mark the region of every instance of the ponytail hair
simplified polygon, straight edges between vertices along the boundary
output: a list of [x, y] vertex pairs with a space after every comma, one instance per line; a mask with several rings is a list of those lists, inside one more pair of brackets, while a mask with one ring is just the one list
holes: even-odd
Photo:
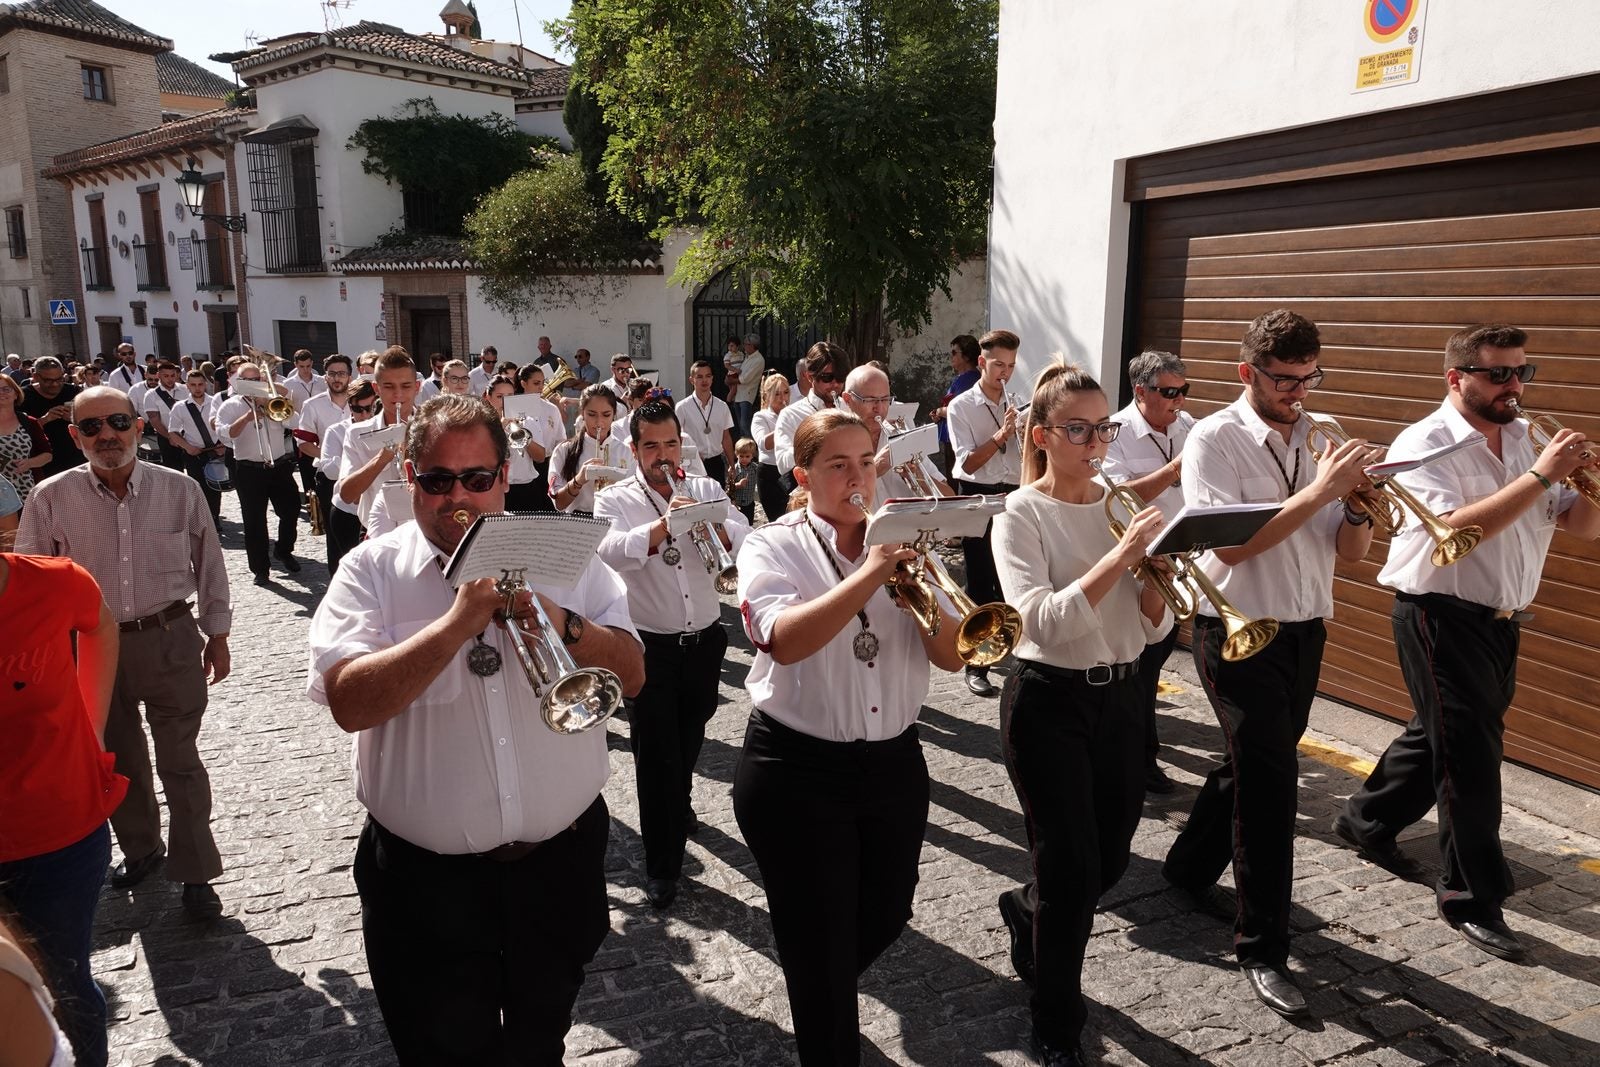
[[574, 434], [567, 442], [569, 447], [561, 472], [564, 481], [571, 481], [576, 474], [580, 465], [582, 449], [582, 441], [585, 434], [582, 411], [592, 399], [604, 399], [611, 407], [614, 420], [617, 406], [617, 398], [605, 384], [593, 384], [586, 387], [580, 395], [578, 411], [574, 426]]
[[1045, 369], [1036, 380], [1024, 427], [1024, 445], [1022, 457], [1022, 478], [1024, 483], [1031, 483], [1044, 475], [1049, 461], [1044, 451], [1035, 441], [1034, 428], [1052, 424], [1054, 413], [1075, 394], [1082, 392], [1103, 392], [1098, 382], [1078, 365], [1068, 362], [1062, 353], [1053, 353], [1054, 362]]

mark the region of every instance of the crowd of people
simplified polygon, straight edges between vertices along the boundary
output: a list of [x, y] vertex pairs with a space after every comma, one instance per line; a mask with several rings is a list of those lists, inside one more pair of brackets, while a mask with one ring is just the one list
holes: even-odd
[[[755, 658], [745, 683], [753, 705], [732, 787], [733, 813], [761, 874], [802, 1064], [859, 1063], [857, 980], [911, 920], [930, 789], [916, 724], [934, 669], [963, 673], [974, 700], [998, 697], [999, 748], [1025, 818], [1033, 877], [997, 900], [1043, 1064], [1084, 1063], [1082, 973], [1097, 901], [1126, 868], [1145, 793], [1172, 788], [1156, 757], [1155, 687], [1177, 639], [1172, 562], [1149, 549], [1176, 509], [1273, 504], [1272, 515], [1244, 540], [1198, 557], [1192, 653], [1227, 746], [1162, 869], [1179, 891], [1206, 894], [1231, 862], [1239, 904], [1234, 943], [1245, 982], [1267, 1008], [1292, 1019], [1308, 1009], [1287, 964], [1296, 800], [1295, 752], [1317, 686], [1336, 561], [1367, 557], [1384, 490], [1366, 471], [1383, 450], [1319, 432], [1302, 405], [1324, 376], [1317, 326], [1283, 309], [1252, 321], [1241, 342], [1236, 401], [1198, 422], [1183, 410], [1188, 372], [1176, 354], [1146, 351], [1128, 365], [1133, 401], [1116, 413], [1092, 376], [1054, 356], [1026, 392], [1012, 386], [1023, 339], [1006, 329], [951, 340], [951, 389], [929, 413], [947, 455], [903, 454], [887, 368], [820, 341], [797, 363], [795, 383], [767, 367], [755, 337], [729, 340], [721, 399], [708, 361], [694, 362], [679, 401], [617, 354], [604, 381], [582, 348], [569, 365], [541, 337], [538, 357], [517, 368], [486, 347], [474, 365], [437, 354], [421, 367], [405, 349], [275, 361], [248, 346], [206, 367], [137, 359], [129, 345], [87, 385], [57, 357], [15, 362], [0, 379], [0, 514], [15, 548], [0, 554], [0, 667], [13, 688], [0, 721], [0, 1003], [34, 1051], [106, 1063], [106, 1004], [89, 968], [94, 913], [116, 839], [111, 885], [129, 889], [162, 869], [197, 922], [221, 915], [209, 776], [197, 748], [210, 687], [229, 677], [232, 604], [220, 538], [220, 495], [238, 493], [245, 558], [258, 585], [295, 570], [303, 514], [326, 540], [330, 581], [310, 623], [307, 695], [354, 737], [356, 793], [367, 812], [352, 864], [375, 999], [401, 1063], [559, 1062], [584, 971], [606, 936], [607, 756], [603, 713], [562, 729], [549, 702], [576, 698], [534, 676], [550, 661], [610, 681], [625, 700], [650, 906], [673, 907], [696, 822], [690, 788], [729, 648], [721, 598], [731, 591]], [[1395, 873], [1414, 873], [1394, 837], [1438, 803], [1441, 917], [1474, 946], [1510, 959], [1522, 951], [1500, 908], [1511, 887], [1499, 841], [1499, 738], [1515, 675], [1517, 635], [1554, 530], [1600, 535], [1600, 515], [1564, 482], [1597, 459], [1571, 429], [1535, 446], [1515, 404], [1533, 373], [1521, 330], [1483, 325], [1459, 331], [1444, 351], [1443, 403], [1394, 442], [1400, 455], [1466, 446], [1401, 478], [1414, 497], [1478, 546], [1444, 567], [1422, 523], [1399, 528], [1379, 580], [1395, 589], [1394, 638], [1418, 714], [1332, 828], [1342, 840]], [[985, 496], [996, 518], [960, 539], [968, 600], [1013, 613], [1001, 686], [960, 638], [966, 605], [941, 583], [928, 546], [871, 542], [872, 510], [889, 499]], [[479, 518], [509, 512], [572, 515], [605, 528], [573, 581], [481, 577], [452, 584], [445, 566]], [[1235, 647], [1238, 614], [1275, 624], [1245, 655]], [[1139, 504], [1111, 529], [1104, 504], [1113, 491]]]

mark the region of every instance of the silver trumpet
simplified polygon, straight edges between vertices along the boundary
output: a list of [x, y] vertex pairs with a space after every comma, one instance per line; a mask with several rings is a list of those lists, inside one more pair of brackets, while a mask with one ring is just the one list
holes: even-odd
[[1019, 461], [1025, 450], [1024, 437], [1024, 428], [1025, 420], [1024, 407], [1016, 394], [1007, 390], [1004, 395], [1011, 409], [1017, 413], [1014, 429], [1014, 436], [1018, 451]]
[[[714, 587], [719, 594], [730, 594], [736, 591], [738, 576], [736, 564], [716, 532], [711, 529], [709, 524], [702, 521], [694, 524], [690, 530], [690, 538], [707, 571], [714, 576]], [[658, 464], [667, 478], [672, 497], [692, 497], [683, 480], [681, 471], [668, 462], [664, 461]]]
[[525, 426], [522, 418], [508, 418], [503, 421], [509, 446], [513, 451], [519, 451], [525, 448], [531, 439], [531, 435]]
[[[572, 657], [536, 595], [532, 594], [524, 576], [525, 569], [502, 570], [502, 578], [496, 581], [496, 591], [506, 600], [500, 613], [515, 654], [536, 697], [540, 697], [541, 719], [550, 730], [562, 734], [578, 734], [605, 723], [623, 702], [620, 678], [604, 667], [580, 667]], [[517, 595], [529, 591], [534, 618], [528, 628], [513, 615]], [[452, 517], [465, 528], [472, 524], [472, 516], [465, 510], [457, 510]]]

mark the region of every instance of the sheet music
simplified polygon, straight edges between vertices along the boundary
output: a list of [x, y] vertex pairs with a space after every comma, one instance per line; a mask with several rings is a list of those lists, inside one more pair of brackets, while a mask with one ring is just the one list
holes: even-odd
[[920, 405], [916, 402], [892, 401], [889, 406], [886, 418], [890, 421], [900, 421], [904, 425], [911, 428], [914, 424], [916, 415]]
[[404, 479], [386, 481], [381, 484], [379, 492], [390, 519], [391, 528], [407, 522], [414, 518], [413, 505], [409, 485]]
[[949, 497], [896, 499], [885, 502], [869, 521], [865, 539], [866, 544], [900, 544], [915, 541], [921, 531], [933, 531], [937, 538], [982, 536], [991, 518], [1005, 510], [1005, 496], [966, 495]]
[[554, 513], [500, 513], [480, 516], [469, 530], [444, 570], [446, 578], [454, 587], [484, 577], [499, 579], [505, 570], [524, 569], [527, 582], [559, 589], [571, 589], [588, 565], [596, 558], [596, 549], [611, 525], [607, 520]]
[[937, 425], [929, 423], [890, 437], [888, 442], [891, 466], [898, 466], [919, 455], [925, 457], [931, 454], [937, 454], [939, 450]]
[[403, 442], [405, 431], [405, 423], [397, 422], [392, 424], [362, 431], [362, 439], [378, 449], [391, 448], [398, 449]]
[[503, 398], [504, 417], [508, 419], [529, 419], [544, 413], [538, 402], [540, 398], [530, 395], [514, 395]]
[[696, 522], [722, 523], [726, 521], [728, 510], [728, 502], [726, 497], [671, 509], [667, 513], [667, 522], [668, 532], [676, 538], [685, 535]]

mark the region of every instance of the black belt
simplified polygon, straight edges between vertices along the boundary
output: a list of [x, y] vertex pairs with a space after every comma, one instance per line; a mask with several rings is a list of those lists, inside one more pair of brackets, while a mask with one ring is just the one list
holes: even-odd
[[713, 634], [721, 631], [721, 622], [715, 622], [698, 631], [677, 633], [659, 633], [643, 630], [637, 631], [642, 641], [678, 647], [696, 646], [711, 639]]
[[963, 479], [957, 479], [958, 485], [964, 493], [989, 495], [1009, 493], [1019, 488], [1015, 483], [984, 483]]
[[238, 459], [234, 460], [239, 467], [255, 468], [275, 468], [280, 466], [287, 465], [293, 457], [286, 455], [275, 459], [269, 463], [261, 461], [254, 461]]
[[187, 615], [191, 606], [187, 601], [174, 602], [174, 603], [155, 613], [136, 619], [119, 623], [119, 631], [125, 633], [142, 631], [159, 627], [163, 627], [170, 622]]
[[1139, 673], [1138, 660], [1113, 664], [1097, 664], [1087, 669], [1072, 669], [1025, 659], [1020, 661], [1021, 668], [1032, 670], [1049, 677], [1096, 687], [1108, 685], [1113, 682], [1137, 677]]
[[1519, 623], [1530, 621], [1534, 616], [1531, 612], [1493, 608], [1450, 595], [1437, 593], [1413, 594], [1397, 591], [1396, 596], [1397, 601], [1417, 604], [1423, 607], [1463, 614], [1489, 621], [1511, 621]]
[[375, 819], [370, 820], [378, 833], [387, 840], [387, 847], [398, 847], [438, 859], [449, 860], [487, 860], [500, 863], [508, 863], [522, 860], [543, 846], [557, 840], [576, 829], [576, 821], [548, 839], [538, 842], [509, 842], [482, 853], [446, 854], [435, 853], [411, 842], [389, 830]]

